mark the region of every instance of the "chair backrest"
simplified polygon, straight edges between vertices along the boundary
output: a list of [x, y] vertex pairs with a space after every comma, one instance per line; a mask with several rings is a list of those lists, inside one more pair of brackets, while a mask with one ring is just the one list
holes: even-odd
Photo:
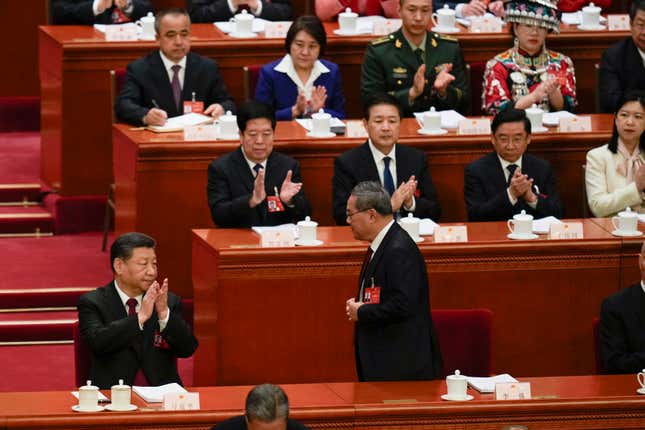
[[114, 107], [117, 98], [123, 87], [125, 83], [126, 73], [126, 69], [121, 68], [119, 69], [110, 70], [110, 95], [112, 118], [112, 123], [116, 123], [116, 115]]
[[75, 321], [73, 325], [74, 356], [75, 370], [75, 378], [76, 388], [86, 384], [85, 383], [89, 377], [90, 373], [91, 357], [90, 352], [83, 340], [80, 334], [79, 322]]
[[260, 70], [262, 66], [261, 64], [255, 64], [253, 65], [248, 65], [243, 67], [243, 84], [244, 94], [245, 100], [250, 100], [254, 98], [256, 88], [259, 76]]
[[490, 376], [492, 370], [491, 361], [491, 347], [492, 313], [489, 309], [434, 309], [431, 313], [436, 336], [437, 335], [443, 358], [444, 370], [444, 377], [458, 369], [462, 374], [470, 376]]
[[599, 326], [599, 317], [595, 317], [592, 321], [592, 327], [594, 347], [595, 367], [596, 374], [608, 374], [607, 370], [604, 365], [602, 357], [600, 345]]
[[471, 114], [474, 116], [485, 115], [482, 109], [483, 78], [486, 62], [475, 62], [468, 65], [467, 71], [470, 83], [471, 97]]

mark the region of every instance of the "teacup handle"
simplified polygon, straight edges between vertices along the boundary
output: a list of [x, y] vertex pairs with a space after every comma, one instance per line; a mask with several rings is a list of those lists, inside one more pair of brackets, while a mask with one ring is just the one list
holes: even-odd
[[613, 225], [615, 230], [617, 230], [619, 229], [619, 225], [616, 223], [619, 221], [619, 217], [615, 216], [611, 218], [611, 221]]
[[229, 21], [229, 22], [233, 23], [237, 22], [236, 21], [234, 16], [230, 18]]
[[513, 219], [507, 221], [507, 226], [510, 232], [510, 233], [514, 233], [515, 223]]
[[432, 13], [431, 19], [434, 25], [434, 26], [438, 26], [438, 25], [437, 21], [438, 17], [437, 13]]
[[639, 372], [637, 375], [637, 379], [641, 387], [645, 387], [645, 373], [643, 372]]

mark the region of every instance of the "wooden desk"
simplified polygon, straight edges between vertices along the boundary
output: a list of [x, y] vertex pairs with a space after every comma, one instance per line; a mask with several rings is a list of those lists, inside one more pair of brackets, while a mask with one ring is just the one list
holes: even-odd
[[[323, 246], [317, 247], [263, 249], [258, 247], [259, 237], [249, 230], [194, 230], [192, 258], [196, 334], [201, 344], [195, 355], [194, 382], [199, 385], [253, 384], [263, 380], [291, 383], [354, 380], [353, 325], [343, 317], [345, 299], [355, 296], [358, 274], [367, 244], [353, 240], [349, 227], [323, 227], [318, 229]], [[494, 373], [508, 372], [520, 376], [541, 376], [591, 373], [594, 369], [591, 321], [598, 313], [602, 299], [620, 288], [620, 266], [622, 242], [589, 219], [583, 221], [585, 240], [548, 241], [543, 237], [535, 241], [512, 241], [506, 238], [508, 230], [505, 222], [468, 223], [469, 243], [435, 244], [430, 237], [418, 245], [427, 262], [432, 308], [490, 308], [493, 313], [492, 367]]]
[[[582, 376], [550, 378], [522, 378], [522, 382], [530, 382], [533, 399], [520, 401], [495, 401], [492, 394], [482, 394], [469, 390], [475, 398], [472, 402], [448, 402], [440, 400], [440, 395], [446, 393], [445, 381], [374, 383], [335, 383], [282, 385], [290, 400], [290, 417], [298, 420], [310, 428], [349, 430], [353, 428], [381, 429], [394, 428], [429, 429], [499, 429], [511, 424], [526, 426], [530, 429], [585, 429], [589, 430], [624, 429], [642, 429], [645, 418], [645, 398], [636, 394], [637, 383], [634, 375]], [[86, 414], [74, 413], [70, 408], [77, 401], [67, 392], [0, 393], [0, 429], [45, 429], [102, 428], [151, 430], [160, 428], [187, 429], [209, 429], [213, 424], [241, 413], [249, 386], [191, 388], [200, 393], [201, 411], [162, 412], [157, 404], [147, 405], [133, 394], [134, 403], [143, 407], [137, 411], [125, 413], [107, 412]]]
[[[139, 231], [146, 232], [158, 240], [161, 269], [180, 289], [182, 295], [190, 297], [190, 228], [213, 228], [206, 198], [207, 167], [211, 160], [235, 149], [240, 143], [230, 141], [184, 142], [181, 134], [157, 134], [145, 131], [130, 131], [127, 125], [117, 125], [113, 127], [114, 150], [114, 171], [116, 187], [116, 232]], [[466, 165], [493, 149], [488, 136], [459, 136], [454, 133], [444, 136], [424, 137], [417, 133], [418, 126], [413, 119], [405, 119], [402, 125], [400, 142], [417, 148], [427, 153], [432, 177], [442, 209], [441, 221], [466, 221], [466, 213], [463, 195], [463, 170]], [[334, 158], [349, 149], [363, 143], [364, 139], [341, 137], [316, 140], [306, 137], [304, 129], [294, 122], [278, 122], [274, 150], [288, 154], [299, 160], [306, 193], [313, 207], [313, 218], [322, 225], [333, 225], [331, 195], [331, 182]], [[607, 142], [611, 134], [612, 121], [610, 115], [593, 115], [594, 132], [562, 134], [551, 131], [534, 135], [530, 148], [531, 153], [549, 160], [554, 166], [567, 217], [582, 217], [582, 187], [584, 183], [582, 168], [587, 150]]]
[[[111, 109], [109, 69], [124, 68], [129, 62], [157, 48], [154, 42], [136, 42], [106, 43], [102, 34], [90, 27], [71, 26], [65, 27], [45, 27], [40, 27], [40, 68], [42, 107], [41, 117], [42, 139], [42, 179], [65, 195], [94, 194], [105, 194], [112, 181], [110, 127]], [[237, 40], [229, 38], [211, 24], [198, 24], [193, 26], [192, 49], [200, 54], [217, 59], [227, 86], [238, 102], [242, 100], [243, 88], [242, 67], [251, 64], [262, 64], [280, 57], [285, 53], [282, 39], [260, 39]], [[560, 36], [549, 36], [548, 46], [571, 56], [577, 69], [577, 84], [581, 112], [593, 112], [595, 88], [593, 64], [600, 60], [602, 49], [627, 36], [628, 32], [586, 32], [565, 26]], [[328, 37], [327, 58], [338, 63], [342, 72], [349, 117], [360, 117], [359, 86], [360, 69], [364, 51], [372, 36], [340, 37], [330, 31], [337, 27], [335, 23], [327, 23]], [[459, 37], [467, 63], [485, 61], [511, 46], [511, 34], [480, 34], [464, 32]]]

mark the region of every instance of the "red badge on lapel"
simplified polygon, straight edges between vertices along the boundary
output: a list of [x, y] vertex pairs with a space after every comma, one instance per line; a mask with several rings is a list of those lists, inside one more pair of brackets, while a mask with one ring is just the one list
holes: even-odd
[[421, 193], [419, 189], [417, 187], [414, 192], [414, 196], [415, 198], [419, 198], [421, 195]]
[[170, 346], [157, 329], [156, 331], [155, 329], [154, 338], [154, 347], [160, 348], [163, 349], [170, 349]]

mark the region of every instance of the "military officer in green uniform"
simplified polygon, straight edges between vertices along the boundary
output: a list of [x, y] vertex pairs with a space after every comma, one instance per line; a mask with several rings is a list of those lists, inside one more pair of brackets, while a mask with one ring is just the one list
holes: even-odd
[[469, 90], [465, 67], [459, 44], [456, 39], [427, 31], [432, 12], [432, 0], [400, 0], [399, 13], [402, 20], [402, 27], [398, 31], [371, 42], [366, 51], [362, 68], [361, 95], [363, 102], [372, 94], [386, 92], [395, 96], [399, 101], [405, 116], [412, 116], [414, 112], [426, 111], [433, 105], [437, 110], [454, 109], [465, 114], [469, 108]]

